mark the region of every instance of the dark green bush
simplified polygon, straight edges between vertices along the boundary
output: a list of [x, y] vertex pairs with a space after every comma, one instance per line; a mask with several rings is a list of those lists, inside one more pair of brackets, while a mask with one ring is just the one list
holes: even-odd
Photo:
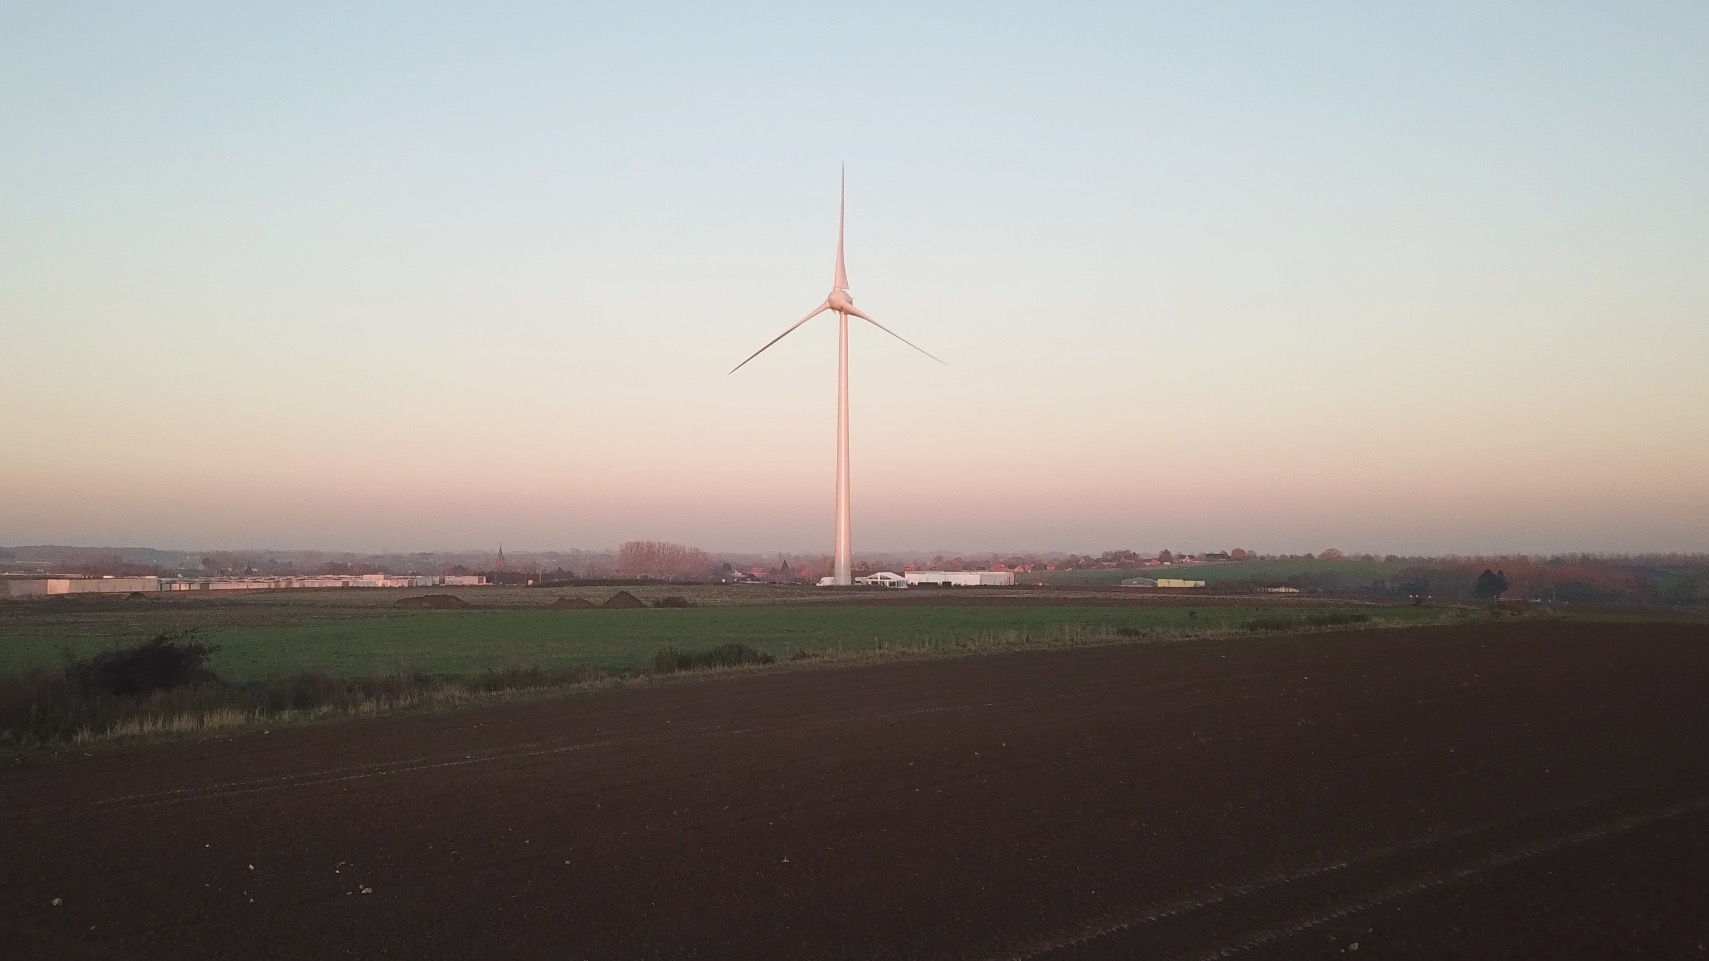
[[188, 685], [214, 682], [218, 679], [205, 664], [216, 649], [197, 640], [193, 631], [160, 634], [139, 646], [108, 651], [69, 665], [66, 671], [66, 680], [72, 686], [93, 694], [124, 696], [144, 695]]
[[552, 670], [536, 666], [507, 668], [487, 673], [468, 680], [464, 685], [473, 690], [484, 692], [494, 692], [510, 690], [523, 690], [574, 685], [599, 681], [605, 678], [604, 672], [594, 666], [585, 664], [573, 668]]
[[1304, 617], [1304, 625], [1312, 627], [1321, 627], [1338, 626], [1369, 622], [1371, 619], [1369, 614], [1349, 612], [1326, 612], [1328, 613], [1311, 614]]
[[704, 652], [685, 652], [672, 648], [661, 649], [655, 656], [654, 669], [656, 673], [666, 674], [675, 672], [718, 667], [730, 667], [751, 664], [769, 664], [775, 662], [775, 657], [743, 643], [728, 643]]
[[1267, 615], [1256, 617], [1248, 621], [1244, 628], [1250, 631], [1287, 631], [1305, 628], [1315, 628], [1341, 626], [1369, 622], [1370, 614], [1336, 611], [1309, 614], [1303, 616]]
[[[409, 698], [449, 689], [482, 693], [576, 685], [601, 680], [605, 674], [589, 664], [563, 670], [516, 666], [466, 678], [410, 672], [346, 680], [312, 671], [286, 678], [238, 683], [225, 683], [204, 665], [213, 648], [190, 639], [190, 634], [167, 634], [134, 647], [106, 652], [68, 665], [63, 671], [0, 677], [0, 743], [47, 744], [69, 742], [83, 734], [99, 737], [141, 718], [202, 717], [237, 714], [259, 719], [295, 711], [319, 709], [354, 710], [369, 702], [384, 708], [408, 702]], [[753, 650], [733, 655], [724, 648], [694, 656], [723, 664], [733, 657], [770, 658]]]

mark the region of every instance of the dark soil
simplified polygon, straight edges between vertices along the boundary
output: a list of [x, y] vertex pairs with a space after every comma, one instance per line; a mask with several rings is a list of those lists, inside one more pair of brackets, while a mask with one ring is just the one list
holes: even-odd
[[594, 609], [598, 606], [591, 601], [581, 596], [564, 596], [557, 599], [547, 608], [551, 610], [581, 610]]
[[1709, 936], [1709, 697], [1709, 632], [1703, 626], [1506, 621], [1465, 626], [1300, 635], [1253, 634], [1223, 641], [1112, 647], [727, 678], [445, 714], [405, 716], [5, 763], [0, 775], [0, 925], [10, 957], [215, 958], [1045, 958], [1697, 958]]
[[601, 606], [607, 609], [628, 609], [647, 608], [646, 603], [627, 591], [620, 591], [604, 602]]
[[463, 599], [454, 595], [444, 594], [429, 594], [402, 598], [394, 602], [393, 606], [399, 608], [424, 609], [461, 609], [473, 607], [470, 603]]

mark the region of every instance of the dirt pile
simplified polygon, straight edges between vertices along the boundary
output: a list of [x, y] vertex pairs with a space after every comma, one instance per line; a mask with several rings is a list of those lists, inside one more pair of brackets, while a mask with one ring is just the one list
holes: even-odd
[[547, 609], [554, 610], [580, 610], [593, 609], [598, 606], [591, 601], [581, 596], [563, 596], [555, 600]]
[[647, 607], [646, 603], [627, 591], [620, 591], [603, 603], [602, 607], [608, 609], [631, 609]]
[[430, 594], [411, 597], [401, 598], [394, 602], [393, 607], [419, 609], [460, 609], [472, 607], [468, 602], [456, 596], [447, 594]]

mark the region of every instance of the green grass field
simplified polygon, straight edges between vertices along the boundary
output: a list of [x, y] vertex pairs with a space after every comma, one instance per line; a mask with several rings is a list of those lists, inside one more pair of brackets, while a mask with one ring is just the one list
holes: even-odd
[[[1012, 634], [1042, 641], [1068, 634], [1108, 634], [1123, 628], [1143, 630], [1223, 629], [1240, 627], [1261, 611], [1224, 605], [1026, 606], [1022, 598], [992, 596], [990, 603], [898, 606], [885, 603], [828, 604], [825, 594], [775, 595], [744, 588], [650, 589], [635, 592], [654, 600], [668, 592], [688, 596], [701, 606], [685, 609], [554, 611], [542, 609], [561, 592], [463, 592], [488, 610], [403, 611], [391, 606], [403, 594], [377, 591], [324, 591], [132, 601], [108, 600], [85, 604], [32, 601], [0, 605], [0, 675], [56, 669], [67, 659], [141, 641], [161, 631], [193, 627], [219, 649], [211, 665], [227, 681], [263, 680], [313, 670], [348, 678], [408, 671], [463, 676], [512, 667], [568, 668], [587, 663], [614, 674], [646, 665], [662, 647], [699, 650], [738, 640], [780, 657], [797, 652], [853, 652], [883, 645], [903, 647], [954, 646]], [[1431, 619], [1441, 612], [1403, 606], [1360, 609], [1393, 620]], [[615, 591], [595, 589], [579, 592], [598, 601]], [[1326, 608], [1290, 604], [1288, 612], [1302, 614]], [[724, 603], [778, 600], [782, 603]]]
[[1280, 585], [1290, 577], [1301, 575], [1331, 576], [1348, 585], [1366, 585], [1379, 578], [1397, 575], [1408, 568], [1406, 562], [1344, 560], [1334, 561], [1306, 560], [1271, 560], [1267, 561], [1245, 561], [1150, 569], [1050, 571], [1018, 576], [1017, 580], [1026, 583], [1066, 586], [1111, 586], [1131, 577], [1173, 577], [1204, 580], [1209, 588], [1221, 584], [1250, 582]]

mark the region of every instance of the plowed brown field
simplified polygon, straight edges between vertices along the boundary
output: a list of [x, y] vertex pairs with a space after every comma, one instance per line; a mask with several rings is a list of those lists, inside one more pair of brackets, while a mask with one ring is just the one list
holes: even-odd
[[1530, 622], [1090, 649], [734, 678], [436, 716], [397, 717], [73, 756], [24, 758], [0, 770], [0, 955], [10, 958], [1274, 958], [1709, 957], [1709, 631], [1701, 626]]

